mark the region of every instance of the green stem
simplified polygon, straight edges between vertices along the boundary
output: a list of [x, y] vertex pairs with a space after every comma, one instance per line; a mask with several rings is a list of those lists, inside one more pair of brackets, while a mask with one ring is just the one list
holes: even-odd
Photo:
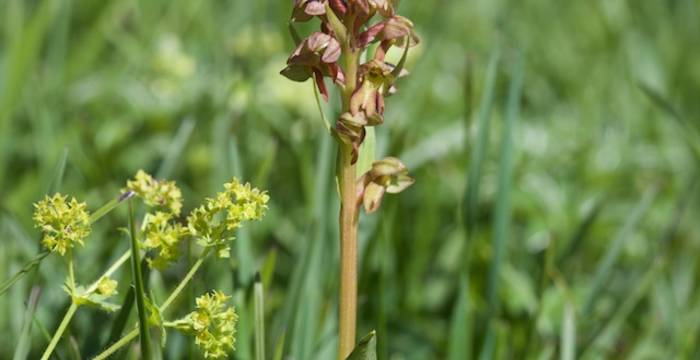
[[186, 275], [181, 281], [176, 288], [159, 308], [161, 312], [165, 311], [177, 297], [181, 293], [202, 264], [207, 255], [209, 251], [205, 250]]
[[62, 320], [58, 328], [54, 334], [47, 348], [42, 356], [41, 360], [48, 360], [51, 355], [75, 313], [78, 307], [77, 303], [71, 303], [70, 307]]
[[93, 360], [102, 360], [107, 358], [112, 355], [121, 348], [127, 345], [134, 339], [139, 335], [139, 331], [137, 327], [130, 332], [112, 345], [100, 354], [93, 358]]
[[68, 262], [69, 280], [69, 284], [71, 292], [74, 292], [76, 288], [76, 284], [74, 270], [74, 264], [72, 251], [69, 251], [68, 256]]
[[130, 259], [131, 255], [131, 252], [127, 250], [118, 260], [114, 263], [95, 281], [87, 288], [86, 293], [89, 294], [96, 290], [99, 283], [101, 279], [105, 277], [109, 277], [121, 267], [126, 261]]

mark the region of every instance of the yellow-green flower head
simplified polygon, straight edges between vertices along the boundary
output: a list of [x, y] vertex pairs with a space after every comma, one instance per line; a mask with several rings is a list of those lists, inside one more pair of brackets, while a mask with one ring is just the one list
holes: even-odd
[[150, 206], [159, 206], [169, 209], [175, 216], [179, 215], [182, 207], [182, 195], [180, 190], [176, 185], [174, 181], [158, 180], [140, 169], [133, 180], [127, 180], [127, 190], [133, 191], [136, 195], [143, 199], [146, 204]]
[[236, 230], [246, 221], [263, 219], [270, 196], [265, 192], [253, 187], [248, 183], [243, 184], [235, 177], [231, 182], [224, 184], [224, 191], [218, 193], [212, 198], [206, 200], [205, 204], [193, 210], [188, 219], [188, 227], [190, 234], [197, 237], [200, 245], [207, 247], [215, 247], [219, 257], [229, 257], [228, 241], [234, 236], [226, 231]]
[[184, 322], [185, 326], [180, 325], [180, 328], [188, 331], [194, 334], [195, 338], [195, 344], [201, 348], [204, 353], [204, 357], [208, 359], [213, 359], [227, 356], [228, 352], [235, 349], [235, 335], [236, 331], [235, 327], [238, 317], [233, 307], [226, 304], [230, 297], [218, 290], [214, 290], [201, 296], [196, 299], [196, 309], [186, 317]]
[[84, 245], [83, 241], [91, 232], [89, 213], [86, 209], [86, 204], [78, 201], [73, 197], [69, 202], [66, 196], [57, 193], [50, 197], [48, 196], [34, 205], [35, 209], [33, 218], [36, 227], [41, 229], [43, 233], [42, 244], [52, 252], [57, 252], [63, 255], [77, 244]]
[[113, 295], [117, 294], [117, 290], [118, 282], [107, 276], [104, 276], [99, 279], [97, 286], [97, 292], [105, 297], [110, 297]]
[[153, 249], [157, 252], [155, 257], [147, 259], [149, 265], [153, 268], [163, 269], [176, 260], [179, 256], [178, 245], [179, 241], [186, 233], [188, 230], [178, 223], [171, 224], [173, 215], [165, 212], [158, 211], [154, 214], [148, 214], [144, 223], [143, 232], [145, 236], [143, 244], [146, 249]]

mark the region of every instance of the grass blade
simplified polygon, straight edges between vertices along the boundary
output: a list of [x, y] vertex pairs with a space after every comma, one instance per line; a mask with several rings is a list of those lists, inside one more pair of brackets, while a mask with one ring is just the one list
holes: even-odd
[[139, 335], [141, 346], [141, 354], [143, 359], [151, 359], [151, 350], [150, 337], [148, 327], [145, 300], [146, 297], [141, 267], [139, 244], [137, 237], [134, 212], [132, 201], [129, 201], [129, 232], [131, 243], [131, 248], [132, 278], [134, 282], [134, 289], [137, 308], [139, 329]]
[[[500, 58], [500, 49], [496, 48], [490, 58], [478, 116], [476, 142], [471, 153], [470, 164], [467, 175], [467, 189], [464, 195], [462, 224], [465, 228], [466, 240], [463, 248], [461, 276], [458, 299], [452, 314], [448, 353], [448, 359], [453, 360], [470, 359], [472, 351], [471, 334], [472, 320], [470, 316], [469, 271], [471, 260], [472, 235], [475, 231], [478, 200], [479, 184], [489, 136], [490, 122], [494, 99], [494, 91], [496, 83], [498, 66]], [[467, 104], [467, 111], [471, 112], [470, 106]], [[469, 82], [466, 89], [471, 89]], [[465, 129], [465, 134], [469, 132]], [[472, 78], [468, 77], [467, 81]]]
[[624, 224], [615, 236], [604, 257], [598, 265], [587, 297], [583, 309], [584, 314], [590, 313], [596, 301], [600, 296], [600, 292], [611, 273], [612, 269], [618, 258], [622, 250], [625, 241], [628, 236], [634, 229], [652, 203], [657, 193], [657, 189], [653, 188], [647, 191], [639, 201], [634, 210], [628, 215]]
[[490, 58], [484, 87], [484, 92], [481, 100], [477, 123], [477, 134], [469, 162], [469, 167], [467, 177], [467, 189], [464, 195], [463, 210], [464, 222], [468, 236], [474, 233], [477, 222], [476, 220], [480, 179], [487, 148], [490, 130], [490, 122], [494, 99], [494, 95], [497, 78], [498, 65], [500, 60], [500, 50], [497, 48]]
[[34, 315], [35, 314], [41, 290], [38, 286], [32, 289], [24, 316], [23, 327], [17, 342], [17, 346], [14, 353], [13, 360], [19, 360], [26, 359], [29, 353], [31, 345], [31, 331]]
[[54, 173], [54, 177], [52, 178], [51, 182], [48, 187], [48, 194], [52, 194], [58, 191], [62, 188], [62, 183], [64, 176], [67, 163], [68, 155], [68, 148], [64, 148], [64, 150], [57, 164], [56, 169]]
[[637, 304], [643, 299], [651, 288], [662, 269], [664, 261], [660, 260], [655, 262], [638, 282], [636, 287], [617, 310], [607, 325], [600, 331], [596, 335], [582, 353], [581, 359], [591, 358], [590, 354], [594, 351], [611, 347], [618, 334], [622, 329], [628, 316], [632, 313]]
[[5, 173], [6, 169], [6, 160], [11, 152], [9, 147], [13, 116], [17, 105], [21, 102], [22, 88], [28, 83], [27, 79], [33, 74], [34, 66], [39, 59], [46, 32], [50, 24], [52, 16], [52, 6], [54, 2], [45, 0], [33, 12], [33, 16], [27, 25], [19, 32], [21, 36], [10, 43], [6, 52], [7, 56], [3, 83], [0, 89], [0, 188], [3, 188], [3, 181], [8, 178]]
[[132, 308], [134, 303], [135, 298], [134, 287], [129, 287], [128, 291], [124, 298], [118, 314], [113, 323], [109, 336], [107, 340], [100, 348], [102, 349], [106, 348], [109, 344], [113, 344], [121, 338], [123, 330], [127, 322]]
[[194, 129], [195, 125], [194, 119], [190, 118], [186, 118], [179, 127], [175, 136], [169, 146], [164, 159], [156, 174], [158, 179], [165, 179], [170, 177], [178, 162], [181, 158], [181, 156]]
[[[511, 231], [511, 189], [514, 147], [513, 138], [513, 130], [519, 115], [524, 69], [524, 59], [522, 54], [518, 53], [512, 79], [511, 79], [507, 101], [505, 120], [501, 135], [500, 160], [498, 174], [498, 188], [493, 226], [493, 237], [492, 241], [493, 255], [490, 266], [487, 288], [487, 302], [488, 306], [487, 321], [487, 339], [491, 339], [482, 350], [482, 355], [494, 353], [492, 348], [495, 344], [494, 333], [494, 319], [499, 311], [500, 300], [498, 296], [500, 273]], [[481, 356], [481, 358], [490, 358], [490, 356]]]
[[255, 307], [255, 352], [256, 360], [265, 360], [265, 334], [264, 311], [264, 300], [263, 285], [260, 274], [257, 272], [254, 287], [254, 293], [255, 299], [254, 303]]
[[563, 360], [575, 360], [576, 336], [576, 327], [575, 310], [574, 306], [571, 302], [567, 301], [565, 305], [563, 315], [561, 340], [560, 359]]
[[10, 278], [4, 281], [0, 286], [0, 296], [2, 295], [11, 287], [25, 275], [39, 265], [44, 258], [50, 254], [50, 251], [46, 250], [36, 256], [26, 264], [15, 274]]

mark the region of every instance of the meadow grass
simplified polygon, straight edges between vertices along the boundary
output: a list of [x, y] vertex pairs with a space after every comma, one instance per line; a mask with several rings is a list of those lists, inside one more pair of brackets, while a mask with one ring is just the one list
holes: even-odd
[[[375, 330], [378, 359], [563, 358], [694, 358], [700, 354], [700, 293], [696, 281], [700, 231], [697, 226], [700, 94], [700, 10], [696, 1], [526, 1], [455, 0], [436, 2], [403, 0], [399, 10], [414, 22], [422, 42], [405, 64], [412, 74], [388, 102], [385, 125], [376, 130], [376, 155], [400, 154], [417, 183], [399, 196], [387, 198], [378, 214], [361, 218], [359, 233], [358, 335]], [[332, 175], [337, 150], [319, 114], [312, 84], [293, 84], [278, 74], [294, 41], [286, 34], [291, 3], [270, 1], [154, 1], [0, 0], [0, 283], [43, 254], [31, 219], [32, 203], [56, 191], [81, 197], [92, 211], [116, 199], [126, 180], [142, 167], [160, 178], [176, 179], [185, 194], [185, 213], [235, 175], [271, 192], [270, 210], [265, 220], [238, 233], [229, 261], [206, 263], [170, 311], [181, 314], [191, 309], [195, 296], [216, 287], [230, 294], [239, 314], [236, 348], [230, 358], [253, 359], [263, 346], [268, 358], [333, 359], [337, 348], [338, 237], [336, 187]], [[0, 295], [0, 333], [18, 336], [0, 338], [0, 358], [39, 359], [70, 304], [61, 288], [64, 278], [62, 259], [47, 255]], [[128, 270], [118, 274], [121, 311], [111, 317], [93, 310], [79, 310], [55, 349], [56, 359], [91, 358], [134, 328], [139, 306]], [[95, 224], [86, 246], [76, 257], [81, 279], [93, 279], [130, 248], [129, 239], [116, 229], [128, 223], [128, 207], [118, 205]], [[194, 254], [166, 271], [143, 273], [148, 295], [162, 301], [197, 260]], [[198, 355], [190, 339], [173, 332], [162, 352], [164, 358], [191, 358]], [[331, 93], [331, 102], [320, 105], [331, 120], [339, 111], [338, 93]], [[134, 346], [118, 355], [138, 354]]]

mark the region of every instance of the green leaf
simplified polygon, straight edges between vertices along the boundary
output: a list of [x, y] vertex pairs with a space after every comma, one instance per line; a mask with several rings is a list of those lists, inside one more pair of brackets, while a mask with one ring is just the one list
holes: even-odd
[[347, 358], [347, 360], [377, 360], [376, 349], [376, 333], [373, 329], [369, 334], [362, 338], [351, 354]]
[[[86, 296], [81, 297], [79, 301], [80, 305], [86, 305], [94, 307], [109, 313], [114, 312], [120, 309], [119, 305], [107, 301], [108, 297], [97, 293], [93, 293]], [[83, 290], [79, 287], [78, 292]]]

